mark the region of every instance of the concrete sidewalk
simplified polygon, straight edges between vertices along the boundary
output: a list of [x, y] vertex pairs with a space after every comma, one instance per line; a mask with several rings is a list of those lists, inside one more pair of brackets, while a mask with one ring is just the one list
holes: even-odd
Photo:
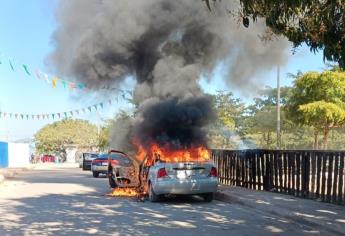
[[239, 187], [233, 187], [221, 185], [216, 195], [216, 199], [222, 201], [235, 204], [239, 204], [258, 210], [279, 216], [295, 222], [300, 223], [324, 230], [337, 235], [344, 235], [345, 231], [345, 206], [336, 205], [304, 199], [282, 194], [262, 191], [257, 191]]

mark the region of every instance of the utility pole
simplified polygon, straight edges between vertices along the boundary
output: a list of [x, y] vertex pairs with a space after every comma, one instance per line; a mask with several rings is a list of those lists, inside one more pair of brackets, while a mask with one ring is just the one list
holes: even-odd
[[277, 149], [281, 149], [281, 135], [280, 112], [280, 67], [278, 64], [277, 69]]

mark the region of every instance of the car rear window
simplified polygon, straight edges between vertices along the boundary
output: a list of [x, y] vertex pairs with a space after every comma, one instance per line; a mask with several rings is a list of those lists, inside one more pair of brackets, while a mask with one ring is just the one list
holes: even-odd
[[111, 153], [112, 160], [116, 160], [117, 161], [119, 165], [126, 166], [128, 166], [132, 164], [132, 162], [126, 155], [118, 153]]

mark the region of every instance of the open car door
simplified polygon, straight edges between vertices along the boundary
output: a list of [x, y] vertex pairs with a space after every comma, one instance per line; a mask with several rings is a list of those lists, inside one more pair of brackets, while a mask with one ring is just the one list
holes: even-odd
[[140, 167], [139, 163], [135, 160], [131, 158], [126, 154], [122, 152], [115, 150], [110, 150], [108, 154], [108, 171], [109, 183], [112, 188], [121, 187], [140, 187]]

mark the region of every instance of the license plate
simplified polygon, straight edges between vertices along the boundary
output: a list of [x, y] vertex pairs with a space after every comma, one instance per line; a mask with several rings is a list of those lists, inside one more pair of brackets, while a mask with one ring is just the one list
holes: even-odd
[[109, 164], [107, 163], [102, 163], [103, 166], [107, 166]]
[[177, 173], [177, 177], [180, 179], [185, 179], [186, 177], [186, 172], [183, 170], [178, 170]]

